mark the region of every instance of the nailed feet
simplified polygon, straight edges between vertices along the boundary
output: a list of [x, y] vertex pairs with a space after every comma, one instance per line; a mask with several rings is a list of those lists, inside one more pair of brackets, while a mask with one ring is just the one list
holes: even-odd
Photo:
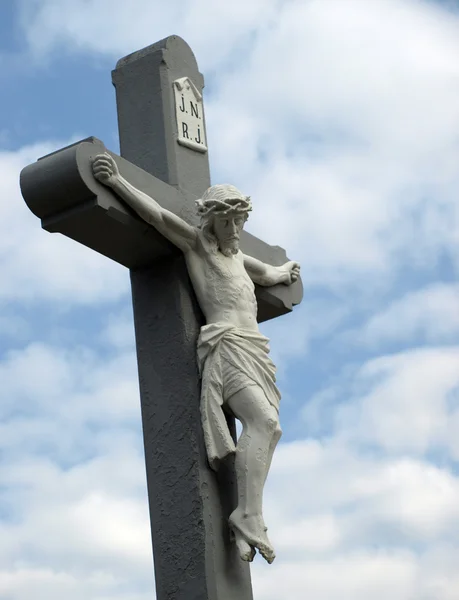
[[255, 516], [251, 517], [243, 514], [236, 509], [229, 518], [229, 524], [232, 535], [238, 549], [241, 559], [249, 562], [253, 561], [257, 549], [269, 564], [275, 560], [275, 553], [267, 535], [267, 529], [261, 516]]

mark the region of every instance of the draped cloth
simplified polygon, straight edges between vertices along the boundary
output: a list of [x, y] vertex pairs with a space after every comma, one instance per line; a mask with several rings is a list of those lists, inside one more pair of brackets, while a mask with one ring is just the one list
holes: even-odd
[[224, 323], [212, 323], [201, 328], [197, 349], [198, 365], [202, 381], [201, 404], [201, 416], [208, 459], [211, 467], [216, 470], [218, 466], [218, 461], [235, 451], [235, 444], [228, 427], [222, 405], [234, 394], [244, 388], [254, 385], [259, 386], [272, 406], [279, 410], [280, 394], [275, 382], [275, 366], [269, 357], [269, 340], [258, 332], [240, 328]]

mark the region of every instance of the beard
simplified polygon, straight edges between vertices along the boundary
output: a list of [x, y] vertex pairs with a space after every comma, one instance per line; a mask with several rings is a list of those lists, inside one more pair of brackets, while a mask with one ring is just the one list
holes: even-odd
[[223, 243], [220, 244], [220, 250], [224, 256], [229, 257], [238, 253], [239, 249], [239, 239], [234, 239], [230, 240], [227, 240]]

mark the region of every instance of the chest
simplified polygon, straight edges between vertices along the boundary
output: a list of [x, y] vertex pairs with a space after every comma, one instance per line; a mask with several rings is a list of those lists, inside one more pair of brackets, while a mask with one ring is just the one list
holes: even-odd
[[243, 260], [243, 255], [240, 251], [238, 254], [227, 257], [221, 253], [210, 252], [205, 252], [189, 254], [187, 257], [188, 269], [196, 291], [208, 295], [223, 294], [230, 295], [235, 293], [238, 295], [254, 294], [254, 285], [245, 268]]
[[232, 285], [236, 288], [240, 288], [242, 286], [252, 286], [252, 282], [246, 271], [243, 261], [243, 255], [240, 253], [228, 257], [219, 252], [219, 253], [209, 256], [209, 260], [207, 265], [208, 277], [214, 281], [223, 281], [228, 285]]

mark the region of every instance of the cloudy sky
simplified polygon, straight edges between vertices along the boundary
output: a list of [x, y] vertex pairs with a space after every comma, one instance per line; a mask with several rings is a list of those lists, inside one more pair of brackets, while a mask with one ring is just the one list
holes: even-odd
[[270, 243], [284, 246], [301, 263], [306, 298], [294, 313], [262, 327], [271, 338], [282, 394], [281, 416], [284, 432], [266, 490], [266, 518], [279, 556], [271, 567], [258, 558], [251, 569], [256, 600], [452, 600], [459, 598], [459, 21], [454, 2], [420, 0], [146, 0], [3, 0], [0, 4], [0, 600], [151, 600], [153, 579], [128, 273], [125, 269], [61, 236], [44, 232], [21, 198], [17, 179], [23, 166], [68, 143], [94, 134], [118, 152], [115, 98], [110, 73], [117, 59], [173, 33], [184, 37], [194, 50], [206, 80], [206, 110], [213, 183], [230, 181], [252, 195], [254, 207], [247, 229]]

